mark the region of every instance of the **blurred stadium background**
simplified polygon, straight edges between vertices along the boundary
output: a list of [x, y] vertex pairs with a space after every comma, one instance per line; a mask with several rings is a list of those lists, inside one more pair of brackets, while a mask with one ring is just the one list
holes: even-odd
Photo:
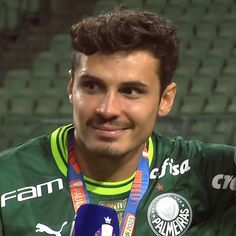
[[66, 95], [66, 88], [70, 66], [70, 54], [71, 50], [69, 34], [69, 27], [85, 15], [95, 15], [112, 8], [119, 2], [131, 7], [147, 9], [169, 18], [178, 26], [181, 43], [181, 60], [174, 77], [178, 87], [178, 93], [174, 108], [170, 116], [160, 120], [157, 130], [168, 136], [182, 135], [186, 138], [196, 138], [204, 141], [236, 145], [236, 24], [236, 0], [123, 0], [118, 1], [112, 0], [16, 0], [0, 0], [0, 136], [0, 151], [29, 139], [48, 132], [61, 125], [72, 121], [71, 108]]

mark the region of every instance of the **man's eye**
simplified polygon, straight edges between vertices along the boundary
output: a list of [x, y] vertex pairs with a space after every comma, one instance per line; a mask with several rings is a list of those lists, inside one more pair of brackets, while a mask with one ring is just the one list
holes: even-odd
[[123, 88], [122, 91], [123, 94], [131, 96], [137, 96], [143, 92], [139, 90], [141, 89], [130, 87], [126, 87], [128, 88]]
[[88, 89], [89, 90], [96, 90], [98, 87], [99, 86], [95, 83], [91, 81], [87, 81], [82, 84], [84, 88]]

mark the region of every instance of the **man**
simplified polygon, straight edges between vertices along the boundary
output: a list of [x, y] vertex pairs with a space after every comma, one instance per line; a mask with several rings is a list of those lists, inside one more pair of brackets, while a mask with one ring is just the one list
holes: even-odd
[[236, 185], [235, 148], [223, 145], [204, 144], [198, 141], [186, 141], [179, 137], [172, 140], [152, 132], [159, 117], [166, 116], [170, 111], [176, 94], [176, 84], [171, 80], [178, 61], [178, 45], [175, 26], [169, 21], [149, 12], [129, 10], [122, 7], [114, 11], [94, 18], [90, 17], [72, 26], [71, 33], [74, 51], [68, 86], [68, 95], [73, 108], [73, 124], [58, 128], [51, 135], [39, 137], [2, 153], [0, 157], [0, 177], [1, 213], [2, 235], [69, 235], [74, 214], [80, 206], [86, 203], [94, 203], [115, 208], [120, 220], [121, 235], [206, 235], [235, 235]]

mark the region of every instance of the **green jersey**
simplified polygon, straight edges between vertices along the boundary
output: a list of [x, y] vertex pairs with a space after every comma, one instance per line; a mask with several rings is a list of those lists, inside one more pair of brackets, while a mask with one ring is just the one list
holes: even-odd
[[[152, 235], [169, 236], [190, 235], [213, 236], [217, 235], [236, 236], [236, 222], [235, 218], [236, 210], [236, 161], [235, 148], [226, 145], [204, 144], [196, 140], [188, 141], [181, 138], [170, 139], [154, 133], [146, 142], [149, 156], [150, 179], [148, 188], [137, 209], [134, 236]], [[0, 235], [9, 236], [17, 235], [22, 236], [45, 235], [69, 236], [75, 212], [73, 208], [67, 176], [68, 160], [68, 148], [67, 141], [69, 132], [75, 131], [73, 125], [69, 125], [58, 128], [51, 135], [38, 137], [16, 147], [5, 151], [0, 154], [0, 194], [1, 198], [0, 227]], [[111, 207], [116, 210], [121, 221], [124, 212], [134, 176], [126, 180], [118, 182], [100, 182], [84, 176], [89, 196], [91, 202]]]

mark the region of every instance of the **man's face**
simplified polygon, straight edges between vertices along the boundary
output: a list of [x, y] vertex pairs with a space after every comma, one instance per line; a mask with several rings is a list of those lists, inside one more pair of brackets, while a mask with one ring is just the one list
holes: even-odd
[[160, 62], [149, 53], [145, 51], [137, 51], [128, 54], [123, 52], [106, 55], [99, 53], [94, 54], [90, 56], [82, 55], [79, 64], [75, 70], [74, 75], [69, 82], [68, 89], [70, 100], [73, 106], [73, 117], [75, 128], [75, 139], [79, 148], [83, 148], [84, 152], [90, 155], [98, 155], [106, 157], [126, 155], [140, 149], [153, 131], [158, 114], [162, 116], [168, 113], [172, 104], [175, 93], [175, 85], [171, 84], [169, 89], [160, 96], [160, 81], [159, 76], [160, 66]]

